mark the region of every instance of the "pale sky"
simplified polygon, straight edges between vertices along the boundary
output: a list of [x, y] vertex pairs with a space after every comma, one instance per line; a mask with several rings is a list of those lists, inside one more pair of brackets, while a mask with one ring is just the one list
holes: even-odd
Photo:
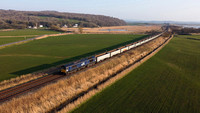
[[0, 0], [0, 9], [6, 9], [21, 10], [32, 11], [53, 10], [63, 12], [81, 13], [92, 14], [97, 14], [111, 16], [116, 17], [121, 19], [130, 20], [161, 21], [191, 21], [200, 22], [200, 0]]

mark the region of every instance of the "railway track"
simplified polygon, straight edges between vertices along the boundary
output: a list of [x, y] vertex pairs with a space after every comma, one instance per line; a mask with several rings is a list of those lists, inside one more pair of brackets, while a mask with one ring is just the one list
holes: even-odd
[[34, 80], [18, 85], [4, 90], [0, 91], [0, 103], [1, 103], [14, 97], [19, 96], [19, 95], [27, 92], [40, 87], [45, 85], [46, 84], [63, 77], [62, 75], [55, 75], [51, 74], [53, 75], [48, 75]]
[[[0, 104], [14, 97], [16, 97], [20, 95], [30, 91], [41, 87], [45, 85], [46, 85], [46, 84], [59, 79], [63, 77], [65, 77], [65, 76], [57, 74], [52, 74], [36, 79], [30, 81], [16, 86], [0, 91]], [[68, 76], [72, 76], [72, 75], [77, 72], [73, 72], [75, 73], [68, 74]], [[87, 68], [85, 69], [80, 69], [83, 71], [87, 69]], [[144, 44], [140, 45], [141, 46]], [[77, 71], [80, 72], [82, 71]], [[102, 63], [101, 61], [100, 63]], [[90, 67], [92, 67], [91, 65]]]

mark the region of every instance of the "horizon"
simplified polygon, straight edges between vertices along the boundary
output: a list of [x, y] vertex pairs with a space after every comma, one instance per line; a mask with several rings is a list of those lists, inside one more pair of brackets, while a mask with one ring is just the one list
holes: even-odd
[[[180, 21], [166, 20], [138, 20], [124, 19], [118, 18], [127, 22], [140, 22], [138, 23], [142, 22], [140, 23], [145, 22], [158, 22], [165, 23], [163, 22], [167, 23], [171, 23], [169, 22], [175, 23], [186, 24], [184, 23], [194, 24], [192, 23], [196, 24], [200, 24], [200, 21]], [[23, 10], [9, 9], [0, 9], [1, 10], [6, 10], [21, 11], [31, 11], [36, 12], [49, 11], [63, 13], [68, 13], [83, 14], [98, 15], [107, 16], [112, 17], [114, 16], [105, 15], [101, 14], [97, 14], [83, 13], [71, 12], [67, 12], [52, 10], [40, 10], [36, 11], [32, 10]], [[115, 17], [113, 18], [117, 18], [119, 17]]]
[[200, 22], [200, 15], [197, 15], [200, 13], [200, 9], [198, 5], [200, 1], [194, 0], [187, 1], [185, 0], [170, 0], [166, 1], [152, 0], [136, 0], [128, 1], [112, 0], [108, 1], [104, 0], [100, 1], [96, 1], [88, 0], [84, 1], [76, 0], [78, 1], [66, 0], [68, 1], [63, 0], [59, 0], [55, 1], [51, 0], [46, 1], [48, 0], [39, 1], [41, 0], [30, 1], [20, 0], [16, 1], [12, 0], [6, 0], [2, 1], [0, 5], [1, 9], [6, 10], [28, 11], [56, 11], [60, 12], [77, 13], [86, 14], [103, 15], [118, 18], [123, 20], [140, 21], [165, 21], [186, 22]]

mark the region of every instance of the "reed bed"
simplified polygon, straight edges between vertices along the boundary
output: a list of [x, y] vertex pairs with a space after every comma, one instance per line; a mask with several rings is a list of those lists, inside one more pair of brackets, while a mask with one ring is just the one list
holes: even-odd
[[[161, 37], [157, 39], [144, 45], [132, 50], [127, 52], [122, 55], [117, 56], [111, 59], [85, 71], [74, 75], [67, 79], [67, 78], [58, 81], [35, 91], [19, 97], [18, 98], [14, 98], [0, 105], [0, 111], [3, 113], [16, 113], [14, 112], [26, 113], [47, 112], [54, 108], [58, 106], [62, 103], [68, 100], [69, 100], [80, 93], [87, 90], [94, 85], [114, 74], [119, 70], [123, 69], [126, 66], [131, 63], [132, 63], [143, 56], [149, 53], [149, 52], [157, 47], [165, 41], [165, 38]], [[82, 102], [81, 99], [77, 99], [80, 100], [75, 102], [78, 103], [78, 104], [71, 104], [70, 103], [71, 107], [67, 106], [68, 107], [64, 109], [67, 111], [71, 110], [74, 107]], [[91, 94], [88, 94], [87, 97], [88, 98], [92, 96]], [[95, 94], [96, 92], [97, 91], [92, 92]]]

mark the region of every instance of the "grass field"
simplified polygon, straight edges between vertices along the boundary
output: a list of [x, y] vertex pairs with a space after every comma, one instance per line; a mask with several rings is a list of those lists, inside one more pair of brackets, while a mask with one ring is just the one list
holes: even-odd
[[185, 37], [195, 38], [193, 37], [199, 38], [200, 36], [178, 36], [171, 40], [171, 42], [152, 58], [134, 70], [122, 79], [118, 81], [114, 84], [104, 90], [100, 93], [96, 95], [89, 100], [78, 108], [73, 111], [73, 113], [130, 113], [168, 113], [200, 113], [200, 50], [200, 40], [194, 40], [188, 39]]
[[0, 37], [0, 45], [7, 44], [8, 43], [15, 42], [27, 39], [32, 38], [34, 37]]
[[33, 30], [35, 29], [22, 29], [24, 30], [19, 30], [5, 31], [0, 31], [0, 36], [21, 36], [32, 35], [36, 35], [51, 34], [55, 34], [60, 32], [49, 30], [37, 29]]
[[1, 61], [0, 70], [0, 81], [7, 79], [39, 70], [47, 68], [68, 62], [77, 59], [87, 56], [97, 54], [95, 53], [101, 52], [112, 49], [130, 42], [138, 40], [145, 37], [144, 35], [65, 35], [67, 36], [51, 37], [39, 40], [37, 40], [27, 43], [10, 47], [5, 48], [0, 50], [0, 63]]

